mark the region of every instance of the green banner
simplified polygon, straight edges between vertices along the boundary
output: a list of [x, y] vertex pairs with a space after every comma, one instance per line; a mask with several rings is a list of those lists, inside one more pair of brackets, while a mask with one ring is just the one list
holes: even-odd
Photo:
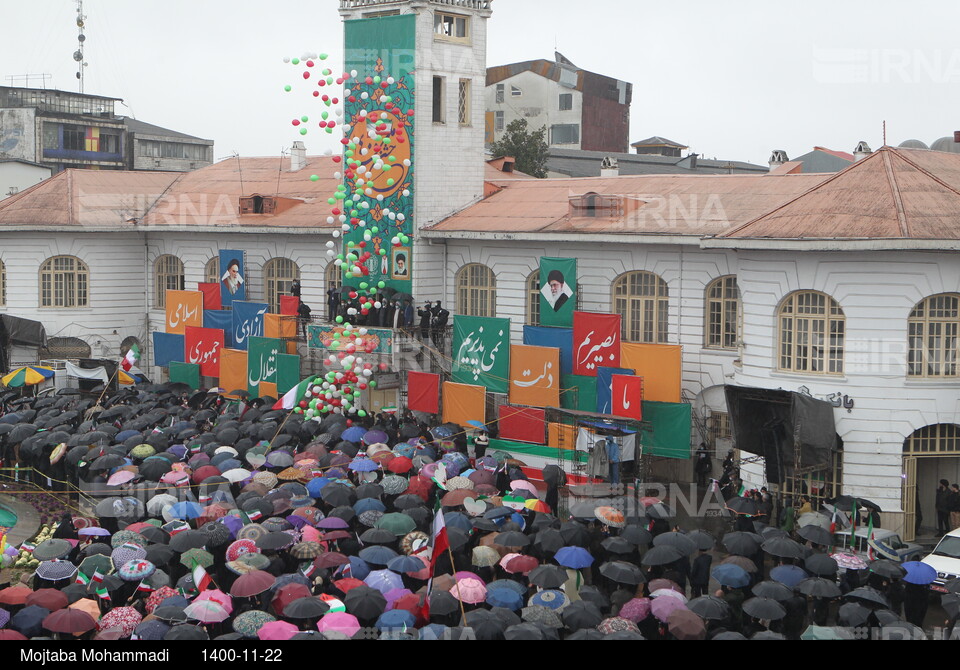
[[485, 386], [489, 392], [508, 393], [509, 386], [510, 319], [497, 318], [457, 316], [454, 321], [454, 333], [452, 371], [453, 381], [458, 383]]
[[[358, 278], [347, 272], [343, 283], [363, 289], [382, 285], [407, 293], [412, 293], [412, 276], [417, 267], [413, 255], [414, 143], [413, 112], [430, 113], [415, 108], [416, 13], [345, 21], [345, 71], [357, 71], [357, 77], [349, 81], [344, 104], [345, 120], [351, 127], [349, 138], [357, 141], [346, 148], [345, 193], [342, 208], [352, 229], [344, 234], [345, 254], [355, 251], [358, 258], [368, 252], [372, 255], [361, 264], [368, 273]], [[344, 263], [344, 269], [350, 268], [355, 263]]]
[[574, 375], [563, 375], [561, 379], [562, 388], [561, 393], [561, 408], [592, 412], [597, 412], [597, 378], [593, 377]]
[[259, 386], [261, 382], [278, 384], [279, 357], [280, 353], [285, 351], [285, 346], [280, 339], [257, 337], [250, 337], [248, 352], [248, 390], [252, 397], [260, 397]]
[[301, 380], [300, 373], [300, 355], [278, 354], [277, 390], [280, 395], [284, 394], [290, 389], [298, 385]]
[[569, 258], [554, 258], [540, 257], [540, 326], [573, 327], [573, 314], [576, 308], [577, 296], [577, 260]]
[[641, 430], [641, 443], [643, 447], [643, 454], [678, 459], [689, 459], [691, 442], [691, 405], [687, 403], [670, 403], [651, 401], [643, 401], [642, 406], [643, 421], [650, 425], [650, 430]]
[[170, 362], [169, 367], [169, 376], [171, 382], [183, 383], [188, 385], [191, 389], [196, 390], [200, 388], [200, 365], [180, 362]]
[[533, 456], [548, 459], [561, 459], [567, 461], [586, 462], [589, 457], [588, 453], [574, 450], [560, 449], [554, 447], [515, 442], [497, 439], [490, 439], [487, 453], [491, 454], [496, 451], [505, 451], [522, 461], [525, 455]]

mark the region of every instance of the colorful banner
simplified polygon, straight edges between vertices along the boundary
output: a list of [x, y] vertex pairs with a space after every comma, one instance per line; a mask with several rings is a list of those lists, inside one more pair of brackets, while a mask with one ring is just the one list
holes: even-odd
[[509, 400], [512, 404], [540, 407], [559, 407], [561, 382], [560, 367], [560, 349], [520, 345], [511, 345]]
[[265, 381], [276, 385], [278, 378], [279, 362], [278, 357], [284, 349], [284, 344], [278, 339], [258, 337], [250, 337], [247, 364], [248, 373], [247, 386], [252, 396], [256, 392], [260, 383]]
[[262, 303], [244, 302], [238, 301], [233, 303], [233, 335], [232, 339], [234, 348], [241, 350], [248, 350], [248, 342], [251, 337], [264, 337], [264, 330], [265, 316], [269, 310], [269, 305]]
[[184, 335], [158, 332], [153, 332], [153, 341], [154, 365], [160, 367], [168, 367], [170, 363], [176, 361], [183, 362], [185, 355], [185, 339]]
[[186, 362], [199, 365], [201, 375], [207, 377], [220, 377], [220, 351], [224, 346], [224, 334], [222, 330], [202, 328], [187, 327], [185, 334], [185, 350]]
[[200, 365], [180, 362], [171, 362], [169, 366], [169, 376], [171, 382], [187, 384], [191, 389], [196, 390], [200, 388]]
[[278, 361], [277, 384], [277, 390], [281, 395], [299, 384], [301, 380], [300, 365], [300, 356], [280, 353], [277, 357]]
[[539, 458], [553, 462], [557, 460], [562, 460], [577, 463], [587, 463], [590, 454], [570, 449], [560, 449], [550, 446], [528, 444], [498, 439], [491, 439], [488, 449], [489, 454], [495, 451], [503, 451], [522, 461], [527, 457]]
[[486, 389], [481, 386], [467, 385], [450, 382], [443, 382], [443, 412], [442, 419], [444, 423], [451, 422], [463, 426], [467, 426], [469, 421], [477, 421], [481, 423], [486, 423], [485, 417], [486, 401]]
[[675, 403], [681, 402], [682, 347], [678, 345], [623, 343], [621, 347], [621, 365], [635, 370], [635, 374], [644, 378], [644, 400]]
[[498, 409], [498, 421], [499, 435], [501, 439], [512, 440], [537, 444], [544, 444], [546, 430], [545, 411], [541, 409], [514, 407], [507, 405], [501, 405]]
[[615, 374], [613, 378], [612, 391], [613, 401], [610, 413], [616, 416], [642, 420], [643, 378], [636, 376]]
[[617, 314], [606, 314], [574, 312], [573, 360], [574, 374], [586, 376], [596, 376], [598, 367], [618, 367], [620, 361], [621, 316]]
[[[350, 137], [359, 139], [349, 157], [346, 187], [361, 215], [352, 217], [353, 228], [344, 234], [344, 242], [363, 243], [364, 232], [375, 226], [380, 230], [364, 249], [372, 254], [363, 266], [368, 273], [362, 280], [374, 285], [382, 281], [389, 287], [401, 292], [412, 293], [412, 275], [416, 268], [413, 256], [413, 201], [415, 193], [414, 166], [414, 120], [416, 84], [415, 69], [417, 15], [405, 14], [347, 21], [344, 25], [345, 47], [345, 72], [357, 71], [358, 77], [349, 82], [349, 95], [344, 102], [344, 120], [350, 124]], [[391, 102], [380, 102], [384, 95], [390, 96]], [[345, 284], [352, 284], [355, 278], [347, 276]], [[386, 81], [389, 76], [393, 78], [393, 85]], [[391, 244], [396, 237], [401, 243]]]
[[562, 375], [561, 408], [592, 412], [597, 412], [597, 377], [590, 377], [574, 375]]
[[409, 410], [433, 414], [439, 413], [439, 403], [440, 375], [435, 374], [411, 371], [407, 375], [408, 390], [407, 397], [407, 406]]
[[266, 314], [264, 317], [264, 336], [270, 338], [289, 339], [296, 338], [297, 334], [297, 321], [295, 317], [278, 314]]
[[297, 317], [299, 312], [300, 299], [298, 296], [280, 296], [280, 314]]
[[276, 384], [267, 382], [260, 382], [258, 389], [258, 397], [265, 397], [278, 398], [278, 387]]
[[204, 310], [222, 310], [221, 292], [219, 283], [198, 283], [198, 289], [203, 295]]
[[496, 393], [508, 393], [509, 383], [510, 320], [497, 318], [457, 316], [454, 322], [454, 333], [452, 375], [454, 381], [463, 384], [479, 384]]
[[573, 317], [577, 300], [576, 292], [577, 286], [577, 260], [570, 258], [554, 258], [540, 257], [540, 324], [544, 326], [552, 326], [569, 327], [573, 325]]
[[560, 348], [560, 370], [562, 375], [573, 374], [573, 328], [560, 328], [529, 326], [523, 326], [523, 345]]
[[650, 430], [641, 430], [641, 442], [644, 455], [652, 455], [670, 458], [689, 459], [691, 447], [691, 405], [687, 403], [671, 403], [644, 401], [642, 410], [644, 421], [650, 425]]
[[229, 310], [235, 301], [246, 301], [246, 288], [245, 255], [244, 251], [230, 250], [219, 250], [219, 266], [221, 274], [220, 281], [221, 307]]
[[203, 294], [198, 291], [186, 291], [166, 290], [166, 313], [165, 332], [172, 334], [184, 335], [186, 326], [203, 327]]
[[232, 334], [233, 336], [233, 312], [224, 310], [205, 310], [203, 318], [203, 327], [209, 329], [218, 329], [224, 331], [224, 347], [233, 347]]
[[612, 398], [613, 375], [632, 375], [634, 370], [608, 367], [601, 367], [597, 369], [597, 391], [596, 412], [603, 414], [611, 414], [613, 409]]
[[220, 376], [219, 381], [220, 385], [228, 394], [234, 391], [248, 391], [247, 374], [247, 352], [230, 349], [222, 349], [220, 355]]
[[326, 349], [330, 351], [344, 351], [351, 344], [356, 345], [355, 339], [360, 338], [362, 343], [357, 349], [364, 352], [374, 354], [390, 354], [393, 350], [393, 331], [388, 329], [366, 328], [366, 334], [360, 335], [357, 330], [351, 331], [352, 341], [348, 343], [344, 327], [315, 324], [308, 324], [307, 329], [307, 340], [308, 348], [315, 349]]
[[573, 450], [576, 448], [577, 436], [577, 426], [573, 424], [550, 423], [547, 427], [548, 440], [547, 444], [552, 447], [567, 450]]

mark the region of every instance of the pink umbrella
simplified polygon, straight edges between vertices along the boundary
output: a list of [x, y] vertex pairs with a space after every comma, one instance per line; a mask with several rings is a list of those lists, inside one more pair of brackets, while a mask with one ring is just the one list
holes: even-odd
[[450, 594], [457, 598], [462, 602], [470, 604], [476, 604], [482, 602], [486, 599], [487, 590], [485, 584], [478, 579], [468, 578], [457, 580], [455, 585], [451, 587]]
[[526, 480], [518, 479], [511, 482], [510, 486], [512, 490], [524, 489], [538, 496], [538, 492], [535, 486], [530, 482]]
[[229, 614], [233, 613], [232, 597], [218, 589], [210, 589], [202, 592], [196, 597], [195, 601], [209, 600], [218, 603]]
[[426, 581], [430, 578], [430, 572], [429, 568], [430, 564], [430, 550], [413, 555], [424, 563], [424, 567], [421, 571], [414, 572], [405, 573], [415, 579]]
[[665, 588], [656, 590], [651, 593], [651, 597], [655, 599], [659, 597], [672, 597], [686, 604], [687, 600], [685, 595], [672, 589]]
[[306, 526], [301, 530], [304, 543], [305, 542], [322, 542], [321, 532], [311, 526]]
[[284, 621], [273, 621], [263, 625], [257, 632], [258, 638], [265, 641], [283, 641], [288, 640], [299, 632], [298, 627], [291, 623]]
[[229, 613], [226, 610], [220, 603], [213, 600], [196, 600], [184, 608], [184, 612], [189, 618], [194, 619], [202, 623], [218, 623], [223, 621], [229, 617]]
[[398, 588], [385, 592], [384, 596], [387, 601], [387, 610], [394, 609], [395, 603], [401, 598], [407, 595], [413, 595], [411, 590], [404, 588]]
[[109, 477], [107, 484], [111, 486], [118, 486], [129, 482], [137, 477], [137, 474], [126, 470], [122, 470], [115, 473]]
[[674, 611], [687, 608], [685, 603], [678, 599], [670, 597], [657, 597], [651, 604], [651, 611], [656, 618], [662, 622], [666, 623], [671, 613]]
[[514, 558], [521, 556], [521, 554], [513, 552], [514, 553], [508, 553], [501, 559], [499, 564], [501, 568], [506, 569], [509, 562]]
[[645, 619], [649, 616], [651, 609], [651, 602], [649, 598], [633, 598], [622, 606], [619, 612], [620, 617], [627, 619], [636, 623]]
[[317, 623], [317, 629], [321, 632], [332, 631], [339, 632], [351, 637], [359, 631], [361, 627], [356, 617], [350, 614], [343, 612], [332, 612], [323, 616]]
[[160, 482], [167, 484], [176, 485], [180, 482], [184, 482], [189, 481], [189, 474], [182, 471], [170, 471], [162, 476]]

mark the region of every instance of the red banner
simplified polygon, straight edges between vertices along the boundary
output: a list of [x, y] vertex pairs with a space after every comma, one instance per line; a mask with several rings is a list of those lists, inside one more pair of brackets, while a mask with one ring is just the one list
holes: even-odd
[[296, 296], [280, 296], [280, 315], [297, 316], [300, 302], [300, 298]]
[[219, 283], [198, 283], [198, 290], [203, 293], [203, 302], [204, 310], [221, 310], [222, 307]]
[[435, 374], [410, 371], [408, 375], [408, 396], [407, 407], [411, 410], [434, 414], [439, 413], [439, 394], [440, 376]]
[[606, 314], [574, 312], [573, 345], [573, 374], [596, 377], [598, 367], [620, 367], [621, 316], [616, 314]]
[[197, 328], [188, 326], [185, 330], [185, 355], [187, 363], [200, 364], [200, 372], [201, 376], [220, 378], [220, 352], [224, 345], [224, 331], [220, 329]]
[[545, 411], [543, 409], [515, 407], [502, 404], [499, 408], [499, 437], [502, 439], [540, 444], [544, 444], [546, 433]]
[[612, 375], [612, 415], [642, 420], [643, 378], [638, 376], [618, 375]]

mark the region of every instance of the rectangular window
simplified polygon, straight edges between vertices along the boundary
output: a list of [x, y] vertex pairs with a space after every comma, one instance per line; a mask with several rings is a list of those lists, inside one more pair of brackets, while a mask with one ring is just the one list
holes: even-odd
[[464, 16], [437, 12], [434, 19], [435, 31], [435, 36], [442, 39], [465, 42], [469, 41], [469, 18]]
[[64, 127], [63, 134], [63, 150], [86, 151], [85, 132], [85, 128], [68, 127]]
[[60, 145], [59, 126], [52, 123], [43, 123], [43, 149], [59, 149]]
[[442, 77], [433, 77], [433, 86], [432, 117], [433, 123], [437, 123], [441, 124], [445, 123], [445, 79]]
[[496, 84], [496, 103], [503, 103], [505, 99], [505, 84]]
[[575, 144], [579, 143], [579, 124], [557, 124], [552, 126], [551, 125], [550, 138], [550, 144]]
[[471, 125], [471, 80], [462, 78], [459, 82], [458, 109], [458, 120], [460, 125]]
[[495, 111], [495, 132], [500, 132], [504, 131], [505, 127], [505, 117], [503, 111]]
[[517, 87], [513, 86], [511, 86], [511, 96], [514, 97], [521, 97], [523, 93], [521, 89]]
[[559, 111], [568, 111], [573, 109], [573, 98], [572, 94], [568, 93], [564, 93], [559, 95]]

